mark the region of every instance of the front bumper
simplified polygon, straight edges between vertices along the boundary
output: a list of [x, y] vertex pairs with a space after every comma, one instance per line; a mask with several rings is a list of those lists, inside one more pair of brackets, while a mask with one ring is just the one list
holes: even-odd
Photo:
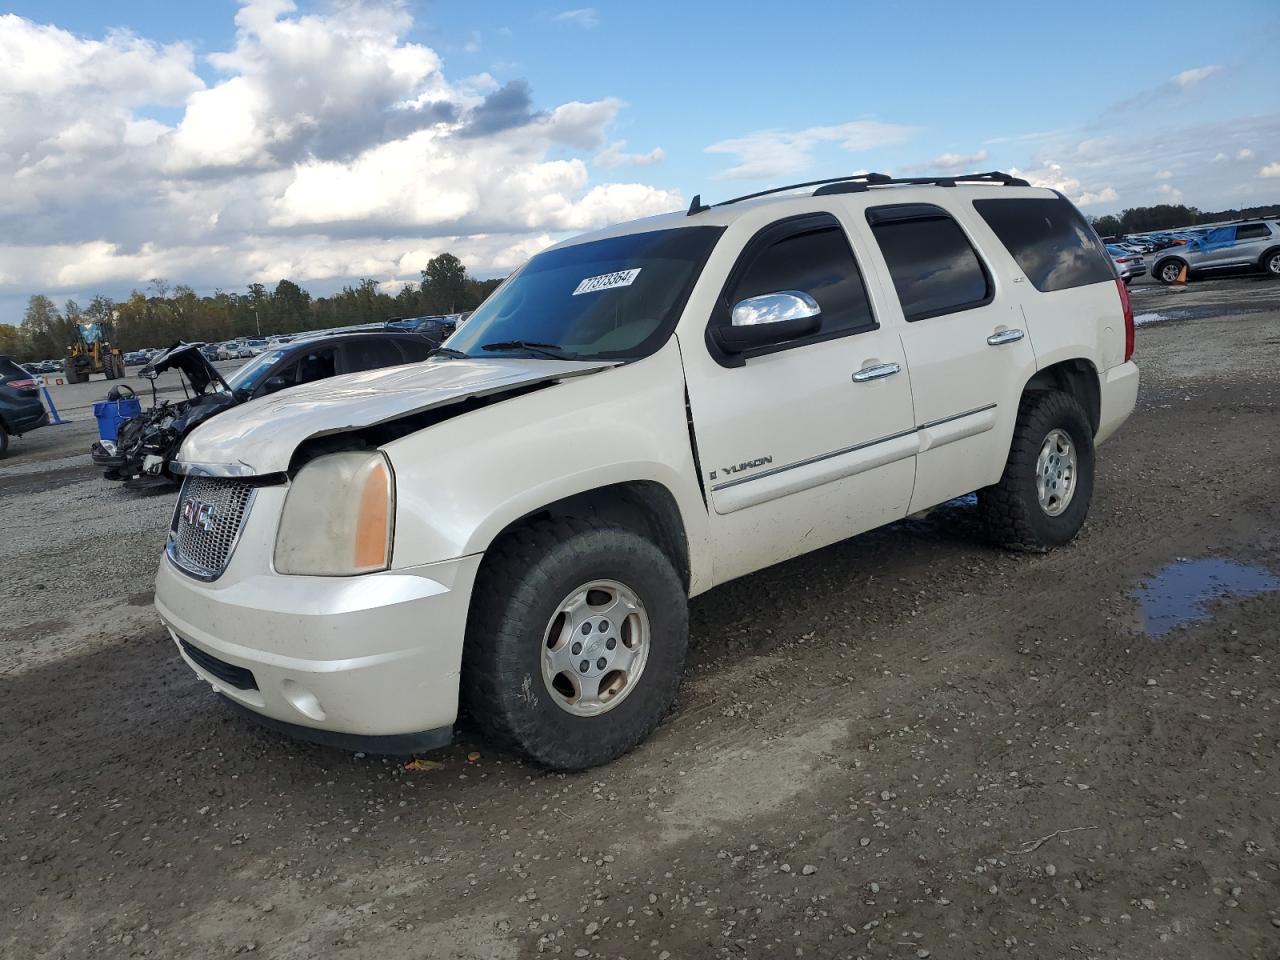
[[357, 577], [306, 577], [257, 574], [206, 582], [193, 579], [162, 557], [156, 581], [156, 607], [186, 663], [218, 692], [240, 706], [296, 734], [343, 747], [381, 752], [407, 752], [444, 743], [457, 715], [462, 645], [472, 585], [480, 560], [479, 556]]

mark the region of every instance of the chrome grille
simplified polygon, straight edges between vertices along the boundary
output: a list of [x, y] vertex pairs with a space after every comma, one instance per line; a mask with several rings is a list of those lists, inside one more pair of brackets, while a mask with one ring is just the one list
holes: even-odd
[[170, 534], [168, 550], [173, 561], [186, 572], [203, 579], [215, 579], [224, 571], [234, 549], [249, 509], [255, 487], [245, 480], [196, 476], [188, 476], [181, 490]]

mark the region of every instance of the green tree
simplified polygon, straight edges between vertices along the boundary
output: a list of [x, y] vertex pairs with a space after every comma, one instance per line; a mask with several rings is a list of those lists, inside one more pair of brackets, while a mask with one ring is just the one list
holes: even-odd
[[425, 301], [424, 306], [429, 313], [445, 314], [457, 312], [466, 308], [467, 293], [466, 286], [467, 277], [465, 267], [459, 259], [450, 253], [443, 253], [431, 259], [422, 272], [422, 292]]
[[1092, 224], [1099, 236], [1104, 237], [1117, 236], [1123, 232], [1123, 227], [1120, 219], [1113, 215], [1106, 215], [1101, 217], [1093, 218]]

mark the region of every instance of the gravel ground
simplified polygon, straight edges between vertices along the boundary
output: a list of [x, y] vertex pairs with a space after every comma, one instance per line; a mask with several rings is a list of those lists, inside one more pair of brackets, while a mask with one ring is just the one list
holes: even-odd
[[[0, 636], [0, 957], [216, 957], [251, 952], [277, 958], [758, 957], [1276, 958], [1280, 937], [1280, 590], [1280, 515], [1274, 471], [1280, 432], [1280, 287], [1244, 279], [1192, 285], [1185, 293], [1135, 287], [1138, 311], [1166, 315], [1138, 331], [1143, 385], [1135, 418], [1102, 450], [1090, 522], [1076, 544], [1045, 556], [1008, 555], [979, 543], [965, 502], [743, 578], [694, 601], [690, 674], [673, 714], [646, 745], [608, 767], [573, 776], [547, 774], [495, 749], [468, 730], [422, 768], [295, 743], [224, 708], [179, 660], [146, 605], [173, 498], [137, 498], [96, 478], [82, 453], [89, 434], [75, 425], [33, 432], [0, 467], [0, 590], [6, 614]], [[1215, 577], [1238, 580], [1235, 596], [1197, 604], [1191, 593]]]

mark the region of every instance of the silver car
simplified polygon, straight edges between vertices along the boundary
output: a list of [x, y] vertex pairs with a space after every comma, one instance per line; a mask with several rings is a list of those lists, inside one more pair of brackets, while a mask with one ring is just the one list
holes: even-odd
[[1256, 267], [1280, 279], [1280, 220], [1253, 220], [1207, 229], [1183, 246], [1168, 248], [1155, 254], [1152, 275], [1162, 284], [1176, 283], [1185, 266], [1189, 275], [1203, 275], [1218, 271]]

